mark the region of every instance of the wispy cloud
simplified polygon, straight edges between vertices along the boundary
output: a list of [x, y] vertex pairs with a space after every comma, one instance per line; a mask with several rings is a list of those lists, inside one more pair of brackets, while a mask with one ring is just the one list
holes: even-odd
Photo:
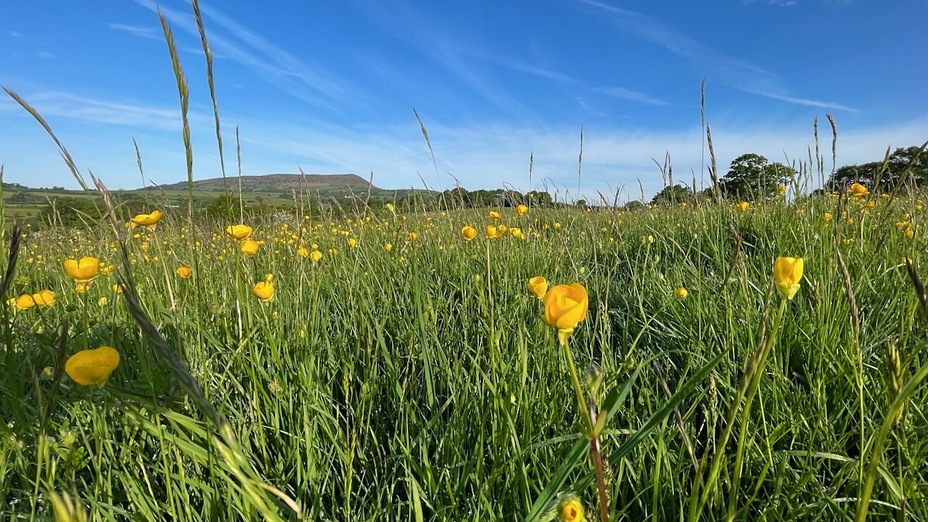
[[795, 104], [826, 109], [840, 110], [850, 112], [858, 112], [857, 110], [845, 105], [831, 102], [827, 102], [782, 95], [781, 94], [756, 91], [748, 91], [750, 92], [773, 99], [784, 101]]
[[761, 2], [770, 5], [781, 7], [792, 7], [798, 4], [797, 0], [742, 0], [745, 5], [757, 3]]
[[617, 7], [595, 0], [577, 0], [582, 3], [596, 7], [614, 14], [616, 22], [623, 31], [633, 34], [684, 58], [710, 78], [743, 91], [788, 103], [852, 111], [855, 110], [840, 103], [824, 101], [817, 101], [795, 96], [781, 76], [747, 61], [724, 54], [702, 43], [666, 24], [650, 16]]
[[35, 54], [36, 57], [42, 59], [54, 59], [57, 57], [54, 53], [47, 51], [37, 51]]
[[563, 73], [524, 62], [515, 60], [505, 59], [498, 56], [493, 57], [486, 57], [487, 60], [509, 69], [565, 84], [578, 84], [579, 81], [568, 75]]
[[6, 33], [9, 37], [16, 38], [22, 37], [22, 34], [20, 32], [9, 30], [11, 31], [7, 31]]
[[[271, 84], [277, 86], [293, 96], [313, 105], [337, 111], [349, 105], [356, 107], [364, 102], [346, 87], [345, 81], [317, 64], [308, 64], [289, 53], [216, 9], [201, 5], [203, 16], [216, 24], [208, 32], [208, 38], [217, 55], [241, 63], [256, 72]], [[199, 38], [199, 33], [193, 15], [162, 7], [161, 11], [169, 22], [189, 34]], [[153, 0], [134, 0], [140, 5], [154, 12], [158, 11], [158, 5]]]
[[667, 105], [667, 101], [642, 93], [621, 87], [597, 87], [590, 90], [615, 98], [638, 102], [643, 104], [659, 106]]
[[119, 23], [109, 23], [108, 26], [113, 29], [130, 33], [136, 36], [149, 39], [159, 40], [163, 39], [163, 34], [161, 28], [153, 26], [138, 26]]
[[[179, 112], [175, 109], [152, 107], [125, 102], [88, 98], [69, 93], [57, 91], [49, 91], [23, 96], [25, 100], [44, 116], [56, 116], [79, 120], [91, 123], [97, 123], [153, 129], [179, 129], [181, 122]], [[13, 110], [19, 107], [14, 103], [0, 100], [0, 111]]]

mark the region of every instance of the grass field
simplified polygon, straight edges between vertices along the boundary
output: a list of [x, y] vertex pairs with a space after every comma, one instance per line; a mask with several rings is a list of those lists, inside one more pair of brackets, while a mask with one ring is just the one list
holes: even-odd
[[[253, 224], [258, 253], [248, 258], [223, 223], [198, 223], [190, 230], [183, 215], [166, 215], [155, 228], [114, 229], [24, 233], [16, 270], [3, 298], [53, 290], [53, 306], [4, 307], [0, 501], [3, 518], [49, 517], [54, 492], [72, 499], [92, 520], [131, 519], [207, 520], [245, 518], [332, 520], [507, 520], [556, 516], [558, 502], [575, 495], [595, 520], [600, 506], [583, 416], [556, 330], [543, 322], [544, 304], [526, 288], [530, 277], [542, 275], [553, 285], [580, 282], [589, 293], [589, 311], [568, 342], [585, 396], [588, 370], [595, 367], [605, 378], [593, 396], [610, 417], [600, 434], [610, 516], [612, 520], [854, 518], [870, 480], [874, 483], [869, 512], [882, 518], [928, 520], [928, 427], [924, 416], [927, 316], [903, 260], [925, 264], [924, 202], [871, 195], [766, 202], [743, 211], [734, 205], [670, 206], [629, 213], [575, 209], [501, 209], [496, 221], [484, 210], [358, 216], [338, 221], [301, 215]], [[104, 387], [80, 386], [61, 371], [67, 355], [104, 345], [116, 348], [121, 361]], [[806, 263], [799, 292], [788, 302], [774, 290], [772, 268], [777, 256], [802, 257]], [[93, 255], [105, 265], [81, 294], [62, 262]], [[739, 384], [749, 358], [771, 346], [754, 394]], [[252, 291], [271, 273], [274, 298], [264, 303]], [[488, 238], [483, 228], [490, 224], [510, 227], [497, 238]], [[480, 230], [472, 241], [461, 235], [465, 224]], [[181, 265], [192, 269], [187, 280], [175, 273]]]
[[[148, 194], [143, 215], [132, 215], [97, 185], [107, 223], [77, 228], [16, 227], [0, 232], [7, 256], [0, 297], [0, 520], [108, 521], [113, 520], [690, 520], [928, 520], [928, 391], [928, 306], [925, 289], [927, 199], [919, 192], [804, 194], [798, 179], [775, 198], [752, 202], [697, 199], [627, 212], [605, 207], [395, 209], [392, 205], [336, 216], [308, 205], [254, 218], [230, 208], [227, 220], [194, 218], [193, 172], [188, 157], [190, 188], [181, 204], [164, 194]], [[178, 82], [185, 132], [187, 89], [167, 23], [162, 19]], [[58, 145], [70, 169], [84, 183], [63, 146]], [[44, 125], [35, 109], [6, 91]], [[798, 172], [825, 174], [805, 164]]]

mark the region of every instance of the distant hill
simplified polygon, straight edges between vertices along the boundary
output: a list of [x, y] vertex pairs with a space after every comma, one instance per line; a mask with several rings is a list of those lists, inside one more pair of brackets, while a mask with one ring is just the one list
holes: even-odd
[[[355, 174], [267, 174], [237, 177], [226, 177], [225, 182], [226, 186], [235, 192], [241, 186], [242, 190], [252, 192], [289, 192], [295, 190], [307, 190], [313, 192], [341, 191], [348, 189], [357, 192], [366, 192], [369, 185], [368, 181]], [[207, 191], [223, 190], [224, 182], [221, 177], [201, 180], [195, 180], [193, 184], [194, 190]], [[188, 186], [187, 181], [177, 183], [144, 188], [144, 190], [186, 190]], [[375, 186], [371, 192], [387, 192]]]

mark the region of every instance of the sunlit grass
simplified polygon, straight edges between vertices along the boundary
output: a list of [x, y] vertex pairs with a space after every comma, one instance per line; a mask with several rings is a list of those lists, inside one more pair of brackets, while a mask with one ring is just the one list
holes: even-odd
[[[363, 194], [341, 209], [308, 205], [309, 194], [295, 194], [300, 208], [252, 217], [230, 199], [224, 221], [194, 211], [192, 194], [184, 210], [152, 198], [143, 214], [129, 215], [94, 178], [106, 220], [79, 228], [13, 228], [0, 295], [0, 489], [0, 518], [58, 520], [579, 520], [672, 520], [889, 519], [928, 519], [928, 426], [924, 411], [928, 312], [922, 279], [926, 248], [924, 196], [917, 193], [881, 195], [854, 186], [849, 193], [802, 197], [803, 178], [763, 201], [690, 200], [632, 211], [572, 206], [473, 208], [454, 204], [370, 207]], [[6, 91], [48, 131], [80, 185], [89, 191], [64, 146], [26, 100]], [[193, 2], [208, 67], [220, 156], [222, 133], [205, 28]], [[569, 306], [545, 314], [545, 292], [574, 283]], [[184, 114], [189, 92], [166, 22], [164, 28]], [[776, 286], [773, 265], [779, 257], [802, 258], [803, 270], [781, 268]], [[585, 294], [589, 310], [578, 323], [578, 299]], [[184, 124], [189, 181], [191, 152]]]
[[[772, 284], [773, 259], [784, 254], [805, 259], [805, 276], [785, 315], [753, 408], [738, 492], [732, 490], [728, 459], [702, 514], [714, 520], [733, 508], [737, 517], [803, 518], [827, 512], [827, 519], [852, 516], [871, 446], [892, 398], [887, 381], [887, 346], [898, 352], [903, 382], [924, 363], [925, 323], [902, 258], [924, 263], [924, 235], [909, 237], [894, 224], [907, 210], [913, 224], [922, 218], [911, 202], [850, 198], [842, 219], [837, 196], [791, 203], [773, 200], [742, 211], [734, 205], [652, 208], [633, 213], [535, 208], [522, 216], [505, 207], [496, 221], [484, 210], [366, 215], [333, 221], [299, 217], [249, 223], [261, 247], [247, 258], [222, 223], [203, 223], [191, 232], [182, 217], [167, 214], [153, 231], [141, 227], [125, 232], [128, 266], [144, 311], [241, 445], [234, 457], [222, 457], [209, 417], [178, 387], [177, 377], [142, 334], [116, 286], [121, 252], [114, 230], [26, 232], [10, 296], [52, 289], [57, 301], [49, 308], [5, 306], [2, 462], [1, 496], [5, 514], [49, 514], [52, 491], [76, 495], [93, 520], [110, 513], [190, 520], [258, 515], [263, 508], [293, 519], [290, 499], [306, 518], [365, 519], [515, 519], [528, 514], [578, 439], [582, 419], [554, 330], [541, 321], [542, 304], [528, 289], [528, 280], [540, 274], [553, 284], [580, 282], [590, 291], [590, 312], [570, 339], [579, 372], [595, 366], [605, 374], [604, 393], [618, 389], [637, 371], [629, 398], [617, 404], [602, 438], [612, 518], [667, 519], [688, 511], [688, 497], [713, 456], [744, 365], [758, 344], [768, 310], [779, 300]], [[879, 465], [872, 512], [925, 516], [926, 429], [919, 387], [887, 440], [887, 458]], [[103, 389], [81, 387], [56, 371], [63, 355], [104, 345], [118, 348], [122, 359]], [[618, 462], [608, 459], [691, 375], [721, 353], [721, 363]], [[558, 488], [559, 496], [573, 491], [588, 507], [588, 518], [599, 512], [591, 469], [581, 461]], [[64, 271], [63, 260], [98, 256], [103, 268], [82, 294]], [[466, 240], [460, 229], [493, 223], [519, 229], [526, 235]], [[847, 264], [861, 325], [857, 335], [834, 244]], [[278, 491], [257, 502], [242, 489], [242, 473]], [[274, 297], [264, 303], [252, 291], [272, 273]], [[322, 255], [316, 262], [297, 253], [300, 246]], [[183, 265], [193, 272], [186, 280], [175, 272]]]

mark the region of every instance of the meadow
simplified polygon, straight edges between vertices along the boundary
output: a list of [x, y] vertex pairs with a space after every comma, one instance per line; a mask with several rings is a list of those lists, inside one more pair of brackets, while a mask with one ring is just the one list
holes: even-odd
[[[811, 175], [824, 176], [820, 153], [774, 196], [747, 202], [704, 196], [627, 211], [608, 205], [499, 206], [370, 204], [360, 197], [337, 213], [310, 204], [256, 217], [230, 205], [224, 219], [194, 213], [193, 167], [187, 118], [187, 87], [167, 22], [162, 21], [181, 100], [188, 174], [187, 205], [170, 204], [155, 193], [141, 202], [143, 214], [122, 205], [94, 178], [103, 217], [79, 227], [11, 226], [0, 233], [7, 256], [0, 297], [0, 520], [108, 521], [113, 520], [565, 520], [928, 520], [928, 422], [924, 410], [928, 364], [928, 304], [923, 279], [928, 241], [924, 231], [928, 200], [917, 188], [851, 186], [835, 193], [807, 194]], [[93, 192], [50, 127], [26, 101], [6, 91], [50, 133], [69, 168], [88, 194]], [[213, 100], [220, 157], [222, 144], [206, 34], [195, 2]]]
[[[863, 519], [928, 520], [928, 440], [922, 383], [928, 370], [924, 289], [914, 290], [927, 246], [919, 225], [926, 201], [868, 193], [747, 204], [680, 204], [626, 212], [604, 208], [395, 209], [337, 219], [300, 212], [247, 223], [252, 233], [232, 222], [187, 222], [183, 211], [161, 217], [113, 215], [112, 225], [70, 230], [22, 230], [14, 239], [4, 284], [0, 458], [0, 517], [10, 519], [107, 520], [409, 520], [573, 520], [559, 509], [578, 500], [590, 521], [602, 518], [588, 404], [607, 414], [595, 435], [601, 447], [603, 484], [610, 520]], [[551, 285], [581, 283], [588, 294], [588, 310], [563, 347], [530, 280], [540, 275]], [[75, 352], [109, 345], [120, 355], [109, 379], [81, 385], [63, 367]], [[781, 255], [805, 260], [797, 292], [788, 300], [778, 292], [772, 267]], [[93, 256], [100, 265], [80, 275], [63, 262]]]

